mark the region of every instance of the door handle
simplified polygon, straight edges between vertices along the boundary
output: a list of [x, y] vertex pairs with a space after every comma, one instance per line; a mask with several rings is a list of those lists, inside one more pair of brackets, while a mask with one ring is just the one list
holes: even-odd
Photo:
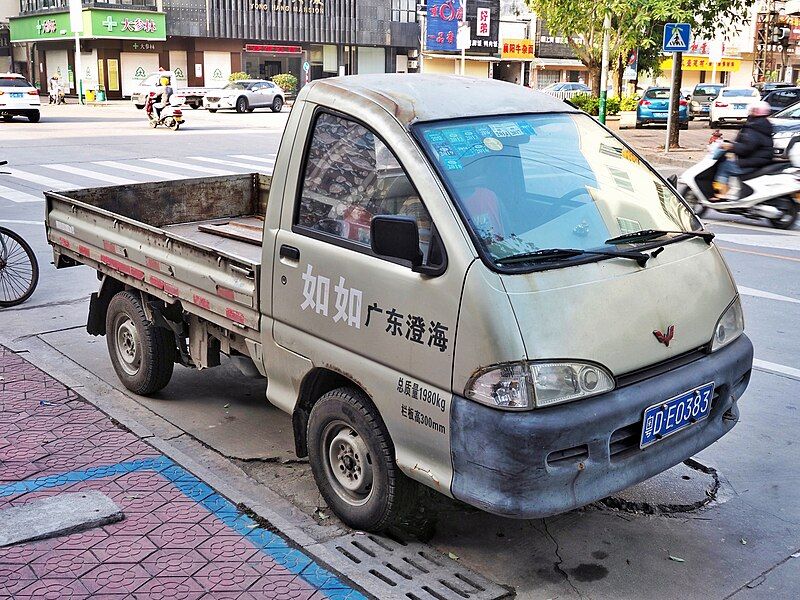
[[294, 260], [299, 260], [300, 256], [300, 252], [298, 248], [284, 244], [280, 246], [279, 257]]

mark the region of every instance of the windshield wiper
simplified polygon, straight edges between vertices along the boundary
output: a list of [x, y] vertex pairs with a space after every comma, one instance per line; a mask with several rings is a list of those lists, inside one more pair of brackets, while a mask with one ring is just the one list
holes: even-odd
[[608, 239], [603, 243], [608, 244], [623, 244], [649, 241], [671, 234], [690, 237], [700, 237], [709, 245], [716, 235], [714, 233], [706, 231], [671, 231], [663, 230], [646, 229], [622, 235]]
[[510, 255], [497, 259], [496, 263], [501, 265], [528, 262], [540, 262], [553, 261], [585, 255], [594, 255], [612, 258], [624, 258], [635, 260], [639, 265], [643, 267], [651, 256], [642, 252], [634, 251], [613, 251], [589, 250], [562, 248], [552, 248]]

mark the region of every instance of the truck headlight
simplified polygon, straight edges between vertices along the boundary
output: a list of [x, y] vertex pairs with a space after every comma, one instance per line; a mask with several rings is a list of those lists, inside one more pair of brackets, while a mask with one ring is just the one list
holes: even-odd
[[509, 410], [524, 410], [548, 406], [585, 398], [607, 392], [614, 388], [614, 382], [610, 373], [601, 366], [582, 362], [558, 361], [560, 362], [524, 362], [495, 366], [480, 373], [471, 379], [465, 390], [466, 397], [493, 407]]
[[711, 351], [714, 352], [736, 340], [744, 332], [744, 320], [743, 313], [739, 296], [737, 296], [724, 312], [716, 324], [711, 346]]

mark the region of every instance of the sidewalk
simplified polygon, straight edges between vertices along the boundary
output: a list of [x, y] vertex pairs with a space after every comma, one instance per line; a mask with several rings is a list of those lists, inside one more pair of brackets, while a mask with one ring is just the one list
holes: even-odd
[[254, 520], [202, 481], [128, 431], [121, 428], [93, 405], [13, 352], [0, 345], [0, 511], [44, 496], [94, 489], [110, 497], [126, 515], [122, 521], [78, 533], [0, 548], [0, 598], [35, 598], [234, 599], [364, 599], [359, 591], [321, 566], [262, 520]]

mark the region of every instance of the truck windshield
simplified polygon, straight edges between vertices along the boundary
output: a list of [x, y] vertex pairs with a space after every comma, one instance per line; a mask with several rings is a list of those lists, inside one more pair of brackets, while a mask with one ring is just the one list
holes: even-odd
[[645, 229], [689, 231], [700, 226], [692, 213], [656, 174], [610, 133], [585, 114], [551, 113], [494, 117], [469, 118], [416, 125], [416, 133], [489, 260], [501, 265], [509, 256], [546, 249], [563, 248], [587, 250], [606, 247], [605, 240]]

